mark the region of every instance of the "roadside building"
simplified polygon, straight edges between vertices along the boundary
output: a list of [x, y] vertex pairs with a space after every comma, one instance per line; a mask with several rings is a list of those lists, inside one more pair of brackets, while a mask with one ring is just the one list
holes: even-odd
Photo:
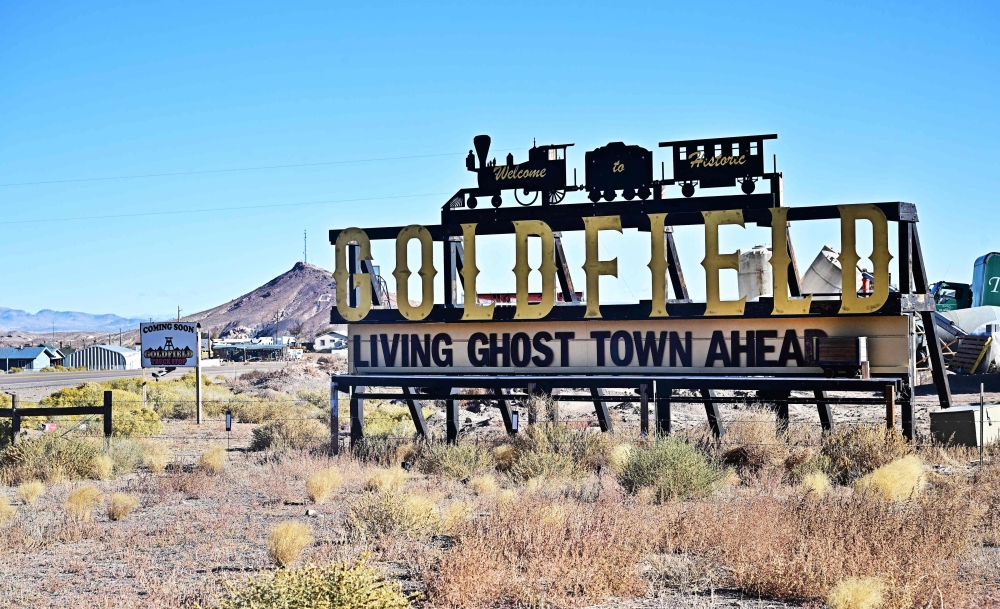
[[141, 368], [141, 355], [139, 351], [114, 345], [93, 345], [76, 351], [67, 357], [65, 367], [84, 367], [89, 370], [137, 370]]
[[317, 336], [313, 344], [314, 351], [319, 352], [330, 352], [334, 350], [344, 349], [347, 345], [347, 336], [337, 332], [328, 332]]
[[213, 348], [215, 356], [229, 362], [270, 361], [279, 361], [287, 359], [289, 348], [284, 345], [276, 344], [270, 343], [264, 343], [248, 342], [232, 344], [224, 344], [214, 343]]
[[52, 366], [63, 365], [63, 355], [56, 349], [52, 349], [42, 346], [37, 347], [7, 348], [0, 348], [0, 364], [5, 372], [13, 368], [19, 368], [23, 370], [39, 370]]

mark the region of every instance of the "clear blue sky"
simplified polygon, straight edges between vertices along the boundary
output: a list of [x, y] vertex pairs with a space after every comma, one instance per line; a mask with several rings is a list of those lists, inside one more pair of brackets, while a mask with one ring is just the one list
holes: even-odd
[[[996, 2], [792, 3], [478, 3], [377, 5], [373, 3], [0, 3], [0, 228], [3, 256], [0, 305], [34, 311], [43, 308], [129, 315], [168, 314], [179, 305], [189, 313], [224, 302], [280, 274], [302, 257], [302, 230], [309, 230], [309, 260], [332, 268], [328, 228], [434, 223], [446, 195], [473, 183], [462, 159], [477, 132], [494, 136], [494, 151], [512, 149], [520, 160], [534, 137], [541, 143], [574, 142], [569, 163], [581, 170], [584, 151], [617, 140], [654, 148], [659, 140], [776, 132], [781, 137], [767, 151], [777, 153], [789, 205], [907, 200], [916, 203], [931, 278], [969, 281], [976, 256], [1000, 248], [997, 99], [1000, 95], [996, 25], [1000, 14]], [[603, 299], [631, 300], [648, 293], [648, 245], [634, 233], [606, 240], [605, 252], [621, 257], [622, 279], [602, 278]], [[511, 244], [501, 241], [481, 247], [482, 289], [513, 289]], [[16, 185], [23, 183], [423, 155], [443, 156], [165, 177]], [[836, 225], [795, 228], [796, 248], [804, 268], [824, 243], [839, 244]], [[696, 295], [703, 284], [700, 235], [680, 232], [681, 257]], [[743, 247], [768, 241], [765, 231], [725, 229], [722, 247]], [[392, 270], [391, 248], [379, 247], [375, 261]], [[577, 240], [570, 239], [570, 255], [582, 262]], [[271, 206], [227, 211], [217, 208]]]

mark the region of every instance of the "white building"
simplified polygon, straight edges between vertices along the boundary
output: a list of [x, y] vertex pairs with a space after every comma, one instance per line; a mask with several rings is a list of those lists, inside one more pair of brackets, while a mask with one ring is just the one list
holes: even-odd
[[135, 350], [113, 345], [94, 345], [73, 352], [65, 358], [65, 366], [70, 368], [85, 367], [89, 370], [139, 370], [141, 366], [141, 353]]
[[317, 352], [329, 352], [346, 348], [347, 344], [347, 336], [343, 334], [335, 332], [327, 332], [316, 337], [313, 348]]

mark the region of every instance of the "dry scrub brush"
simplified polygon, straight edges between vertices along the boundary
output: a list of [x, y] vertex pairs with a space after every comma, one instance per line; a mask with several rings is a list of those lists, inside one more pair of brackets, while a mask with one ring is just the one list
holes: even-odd
[[386, 579], [373, 568], [360, 561], [354, 564], [332, 564], [328, 566], [307, 565], [297, 570], [280, 570], [263, 574], [242, 582], [228, 584], [232, 596], [218, 604], [218, 609], [403, 609], [410, 607], [408, 599], [403, 595], [399, 584]]
[[172, 458], [170, 451], [164, 446], [160, 444], [151, 444], [146, 447], [143, 461], [153, 474], [160, 474], [164, 472], [169, 464]]
[[361, 494], [351, 500], [346, 525], [350, 538], [359, 541], [368, 540], [377, 541], [392, 537], [404, 536], [413, 539], [426, 538], [438, 532], [442, 526], [442, 517], [436, 502], [425, 495], [414, 493], [400, 494], [383, 491], [369, 492]]
[[888, 429], [882, 425], [861, 424], [853, 426], [842, 426], [832, 433], [825, 436], [822, 443], [822, 456], [826, 458], [830, 475], [842, 484], [847, 484], [877, 469], [912, 453], [914, 449], [896, 429]]
[[627, 493], [636, 494], [645, 489], [659, 502], [673, 499], [688, 499], [694, 497], [707, 497], [714, 493], [728, 474], [690, 444], [676, 437], [655, 438], [645, 445], [636, 447], [629, 451], [628, 457], [620, 467], [617, 476], [619, 482]]
[[878, 468], [857, 480], [854, 485], [856, 490], [863, 493], [874, 493], [889, 501], [906, 501], [922, 491], [926, 481], [926, 477], [923, 464], [917, 455], [909, 455]]
[[368, 475], [363, 484], [362, 489], [367, 491], [388, 492], [392, 492], [400, 490], [404, 485], [408, 477], [407, 472], [399, 467], [384, 469], [378, 469]]
[[216, 475], [221, 473], [225, 470], [226, 462], [226, 458], [225, 449], [220, 446], [212, 446], [205, 451], [199, 458], [199, 468], [206, 473], [210, 475]]
[[342, 483], [342, 477], [339, 471], [334, 468], [327, 468], [309, 476], [306, 481], [306, 490], [309, 500], [317, 504], [323, 504], [329, 497]]
[[267, 545], [269, 554], [276, 564], [281, 567], [286, 567], [296, 560], [305, 548], [311, 546], [315, 541], [308, 526], [302, 523], [294, 521], [288, 521], [276, 525], [270, 532]]
[[18, 487], [18, 498], [26, 505], [33, 505], [37, 504], [38, 500], [44, 492], [45, 488], [44, 484], [36, 480], [21, 483]]
[[10, 503], [9, 499], [5, 496], [0, 495], [0, 525], [14, 519], [17, 514], [17, 510]]
[[308, 418], [274, 420], [254, 428], [252, 432], [251, 450], [283, 449], [302, 450], [316, 447], [329, 438], [329, 431], [318, 419]]
[[64, 507], [70, 520], [77, 522], [86, 522], [91, 520], [93, 510], [98, 507], [102, 499], [102, 494], [95, 486], [89, 485], [85, 485], [77, 488], [69, 493], [64, 503]]
[[595, 504], [572, 502], [553, 503], [537, 496], [519, 500], [493, 503], [483, 516], [465, 521], [452, 529], [456, 545], [442, 556], [440, 563], [424, 572], [430, 600], [436, 606], [472, 608], [504, 606], [570, 606], [596, 603], [613, 596], [629, 596], [645, 592], [638, 565], [649, 550], [647, 526], [639, 508], [627, 509], [620, 503], [599, 502]]
[[129, 515], [138, 505], [138, 501], [133, 497], [124, 493], [114, 493], [109, 497], [108, 504], [108, 516], [111, 521], [120, 521]]
[[59, 482], [69, 479], [86, 479], [96, 477], [95, 460], [100, 454], [97, 448], [85, 440], [63, 438], [53, 435], [46, 435], [36, 438], [26, 438], [6, 448], [0, 455], [0, 479], [7, 484], [14, 484], [34, 480], [43, 480], [51, 482]]
[[836, 584], [848, 578], [879, 577], [885, 584], [885, 607], [894, 608], [926, 605], [937, 589], [954, 604], [965, 594], [957, 576], [960, 562], [970, 543], [975, 522], [968, 500], [955, 493], [935, 493], [903, 504], [887, 502], [874, 494], [837, 496], [831, 495], [821, 499], [757, 495], [723, 501], [688, 503], [677, 509], [681, 513], [666, 528], [665, 549], [702, 552], [730, 574], [727, 584], [766, 597], [825, 600]]
[[492, 470], [494, 465], [492, 451], [486, 447], [474, 442], [467, 441], [454, 444], [432, 443], [423, 450], [418, 462], [421, 471], [430, 474], [436, 474], [456, 480], [465, 480]]

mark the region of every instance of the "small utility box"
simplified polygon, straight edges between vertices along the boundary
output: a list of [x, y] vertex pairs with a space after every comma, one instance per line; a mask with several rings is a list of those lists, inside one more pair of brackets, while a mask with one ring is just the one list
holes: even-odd
[[980, 429], [986, 445], [1000, 441], [1000, 404], [992, 404], [983, 406], [984, 420], [981, 428], [980, 421], [980, 406], [961, 406], [930, 412], [930, 424], [932, 436], [939, 442], [975, 447], [980, 445]]

